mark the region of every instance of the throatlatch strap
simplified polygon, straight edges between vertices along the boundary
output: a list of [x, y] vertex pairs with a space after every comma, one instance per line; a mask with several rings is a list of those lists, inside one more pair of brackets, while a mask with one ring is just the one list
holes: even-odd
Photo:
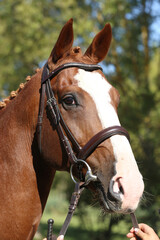
[[42, 124], [43, 120], [44, 108], [45, 90], [46, 92], [45, 87], [46, 87], [45, 84], [43, 84], [40, 91], [41, 91], [40, 100], [39, 112], [38, 117], [37, 127], [38, 143], [39, 149], [41, 153], [41, 140]]

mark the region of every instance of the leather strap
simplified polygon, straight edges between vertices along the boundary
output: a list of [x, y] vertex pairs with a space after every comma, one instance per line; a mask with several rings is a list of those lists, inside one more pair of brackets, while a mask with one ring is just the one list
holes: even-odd
[[[132, 224], [134, 229], [137, 228], [139, 228], [138, 222], [136, 216], [134, 212], [133, 212], [131, 213], [130, 213]], [[136, 240], [141, 240], [141, 238], [137, 236], [136, 235]]]
[[[100, 66], [96, 64], [89, 64], [74, 62], [69, 62], [71, 63], [66, 63], [58, 67], [52, 71], [52, 72], [45, 76], [43, 77], [42, 75], [41, 84], [45, 83], [49, 78], [50, 80], [54, 78], [58, 73], [67, 68], [74, 68], [72, 67], [76, 68], [74, 67], [81, 69], [83, 69], [87, 71], [99, 70], [103, 71], [101, 67], [102, 66]], [[45, 72], [46, 65], [44, 66], [44, 70]]]
[[62, 227], [60, 231], [59, 236], [61, 235], [65, 236], [67, 230], [70, 223], [72, 217], [77, 206], [78, 202], [79, 199], [81, 194], [84, 189], [85, 188], [81, 188], [81, 185], [84, 183], [76, 183], [75, 186], [74, 192], [72, 194], [71, 201], [70, 199], [70, 204], [67, 216]]
[[40, 97], [39, 112], [38, 117], [37, 128], [38, 144], [40, 152], [41, 152], [41, 139], [42, 125], [43, 119], [44, 109], [44, 105], [45, 93], [46, 89], [44, 88], [46, 88], [45, 84], [43, 85], [42, 86], [40, 92]]
[[[72, 217], [74, 213], [78, 203], [80, 197], [82, 192], [83, 192], [84, 188], [82, 185], [85, 184], [82, 182], [80, 183], [76, 183], [75, 186], [74, 192], [72, 194], [71, 201], [70, 199], [70, 204], [68, 209], [68, 213], [60, 231], [59, 236], [63, 235], [64, 237], [66, 233], [70, 223]], [[54, 220], [49, 218], [48, 223], [47, 240], [55, 240], [58, 238], [54, 235], [53, 234], [53, 226]]]
[[101, 131], [92, 137], [84, 146], [79, 152], [78, 157], [80, 159], [86, 160], [87, 157], [95, 150], [97, 146], [107, 139], [115, 135], [125, 135], [130, 142], [130, 138], [128, 133], [123, 127], [119, 126], [113, 126], [108, 128], [107, 128]]
[[[44, 84], [41, 85], [40, 94], [39, 110], [38, 118], [37, 127], [37, 128], [38, 144], [40, 152], [41, 152], [41, 139], [42, 125], [43, 119], [44, 109], [45, 95], [46, 89], [46, 85]], [[47, 62], [44, 66], [42, 74], [42, 79], [45, 79], [48, 75], [49, 73], [48, 64]]]

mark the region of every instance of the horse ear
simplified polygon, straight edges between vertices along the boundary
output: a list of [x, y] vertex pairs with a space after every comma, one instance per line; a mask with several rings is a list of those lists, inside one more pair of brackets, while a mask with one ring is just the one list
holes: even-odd
[[55, 64], [59, 59], [63, 57], [63, 55], [71, 49], [73, 42], [73, 24], [73, 19], [70, 19], [64, 26], [61, 31], [57, 41], [52, 51], [48, 60], [48, 62], [49, 68], [53, 63]]
[[111, 26], [108, 22], [103, 29], [95, 36], [91, 44], [87, 50], [84, 55], [89, 57], [90, 58], [96, 63], [101, 62], [105, 57], [109, 49], [112, 37], [112, 33]]

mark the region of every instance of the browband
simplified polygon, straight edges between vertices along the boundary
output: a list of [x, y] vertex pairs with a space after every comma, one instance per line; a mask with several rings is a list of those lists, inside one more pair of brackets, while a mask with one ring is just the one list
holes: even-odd
[[102, 70], [101, 66], [94, 64], [89, 64], [74, 62], [69, 62], [71, 63], [66, 63], [60, 66], [55, 69], [50, 73], [49, 74], [48, 66], [47, 62], [44, 67], [44, 70], [46, 66], [48, 71], [48, 73], [43, 75], [42, 74], [41, 84], [45, 83], [49, 78], [50, 80], [55, 77], [58, 73], [67, 68], [78, 67], [76, 68], [82, 69], [88, 71], [100, 70], [103, 71], [103, 68]]

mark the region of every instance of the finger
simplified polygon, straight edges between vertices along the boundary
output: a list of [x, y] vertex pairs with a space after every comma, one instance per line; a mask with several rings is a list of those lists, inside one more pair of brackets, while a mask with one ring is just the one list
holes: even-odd
[[148, 234], [150, 234], [155, 231], [149, 226], [143, 223], [141, 223], [140, 225], [139, 223], [139, 228], [144, 232]]
[[135, 236], [133, 237], [131, 237], [130, 240], [137, 240]]
[[125, 236], [127, 236], [127, 238], [131, 238], [135, 237], [135, 234], [133, 233], [129, 233]]
[[56, 239], [59, 240], [64, 240], [64, 236], [62, 235], [61, 235]]
[[142, 231], [140, 230], [142, 229], [136, 228], [135, 229], [135, 234], [142, 239], [145, 238], [146, 234]]

